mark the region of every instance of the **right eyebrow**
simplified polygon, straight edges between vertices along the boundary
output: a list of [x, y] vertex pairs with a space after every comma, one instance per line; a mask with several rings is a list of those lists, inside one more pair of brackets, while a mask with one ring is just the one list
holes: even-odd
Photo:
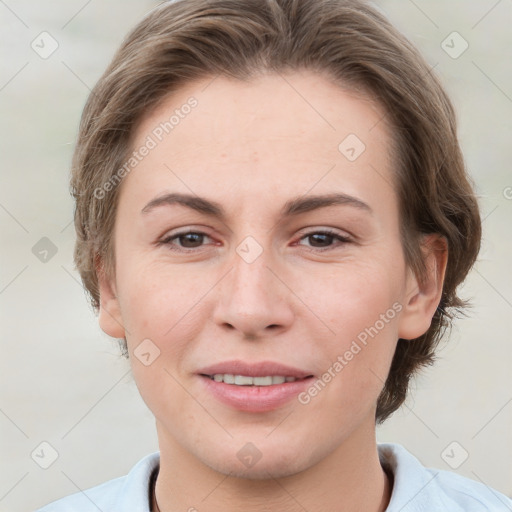
[[213, 201], [193, 195], [177, 193], [170, 193], [155, 198], [148, 203], [141, 211], [141, 213], [145, 214], [155, 209], [155, 208], [167, 205], [179, 204], [202, 213], [222, 219], [225, 219], [225, 214], [221, 205]]

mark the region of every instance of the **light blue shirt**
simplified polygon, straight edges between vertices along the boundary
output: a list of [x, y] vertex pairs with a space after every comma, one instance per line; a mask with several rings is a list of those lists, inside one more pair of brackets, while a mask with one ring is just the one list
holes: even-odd
[[[444, 470], [426, 468], [402, 446], [394, 443], [378, 444], [379, 455], [382, 465], [390, 469], [394, 476], [392, 495], [386, 512], [512, 512], [512, 500], [484, 484]], [[132, 468], [128, 475], [114, 479], [85, 491], [77, 493], [53, 502], [35, 512], [150, 512], [150, 483], [153, 472], [158, 470], [160, 458], [158, 451], [143, 458]]]

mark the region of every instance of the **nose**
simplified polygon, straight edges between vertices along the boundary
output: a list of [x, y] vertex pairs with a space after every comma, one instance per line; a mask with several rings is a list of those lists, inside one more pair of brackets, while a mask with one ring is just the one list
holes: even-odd
[[270, 249], [265, 249], [254, 261], [246, 260], [239, 253], [235, 252], [229, 266], [230, 270], [217, 286], [216, 295], [217, 302], [214, 312], [214, 322], [225, 330], [238, 331], [246, 340], [257, 340], [263, 338], [271, 333], [276, 334], [286, 330], [292, 324], [294, 316], [291, 300], [293, 294], [288, 287], [280, 265], [272, 258]]

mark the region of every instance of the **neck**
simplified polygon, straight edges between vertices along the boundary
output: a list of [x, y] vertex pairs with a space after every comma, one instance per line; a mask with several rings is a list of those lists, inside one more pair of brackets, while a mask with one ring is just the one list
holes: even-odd
[[372, 443], [354, 444], [348, 440], [316, 464], [300, 472], [277, 478], [271, 476], [267, 479], [254, 479], [234, 477], [216, 471], [196, 459], [173, 440], [166, 438], [160, 429], [159, 433], [160, 449], [160, 468], [155, 488], [153, 507], [153, 512], [174, 512], [186, 510], [192, 512], [234, 511], [259, 512], [263, 505], [267, 511], [292, 512], [314, 511], [331, 512], [337, 511], [352, 512], [385, 512], [391, 496], [392, 483], [380, 465], [374, 431]]

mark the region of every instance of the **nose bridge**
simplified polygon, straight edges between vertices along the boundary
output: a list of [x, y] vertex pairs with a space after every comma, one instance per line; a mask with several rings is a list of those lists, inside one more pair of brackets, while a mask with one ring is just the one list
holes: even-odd
[[220, 289], [220, 296], [216, 309], [215, 318], [218, 323], [231, 326], [252, 336], [260, 335], [269, 326], [284, 326], [290, 323], [293, 315], [289, 303], [286, 299], [286, 288], [275, 275], [276, 262], [272, 254], [269, 244], [262, 245], [252, 237], [246, 237], [235, 249], [229, 264], [231, 269]]
[[[273, 277], [269, 269], [271, 257], [270, 250], [264, 249], [251, 238], [242, 242], [236, 249], [236, 254], [233, 258], [232, 282], [233, 288], [232, 292], [241, 295], [247, 294], [253, 297], [266, 290], [270, 292], [270, 277]], [[264, 299], [264, 295], [260, 298]]]

